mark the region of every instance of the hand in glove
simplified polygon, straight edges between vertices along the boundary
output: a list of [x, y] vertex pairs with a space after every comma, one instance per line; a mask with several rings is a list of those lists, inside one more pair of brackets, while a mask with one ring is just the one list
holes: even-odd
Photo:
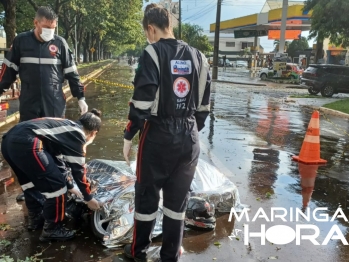
[[92, 198], [91, 200], [87, 202], [88, 208], [94, 211], [98, 210], [100, 207], [99, 203], [96, 199]]
[[88, 106], [86, 102], [85, 103], [85, 99], [80, 99], [78, 102], [79, 108], [80, 106], [81, 114], [81, 115], [85, 114], [88, 110]]
[[129, 140], [124, 139], [124, 144], [123, 151], [124, 157], [128, 165], [130, 165], [129, 157], [132, 145], [132, 139], [131, 141]]
[[69, 192], [76, 195], [78, 198], [83, 199], [84, 199], [82, 194], [78, 189], [74, 188], [70, 189], [69, 188]]

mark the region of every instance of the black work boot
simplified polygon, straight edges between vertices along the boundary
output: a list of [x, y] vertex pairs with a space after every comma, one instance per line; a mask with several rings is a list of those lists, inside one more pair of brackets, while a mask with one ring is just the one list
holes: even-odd
[[50, 223], [45, 221], [44, 227], [41, 235], [39, 239], [43, 242], [56, 241], [65, 241], [71, 239], [75, 237], [75, 232], [65, 228], [59, 223]]
[[27, 228], [29, 231], [33, 231], [38, 230], [43, 228], [44, 222], [45, 221], [43, 216], [43, 212], [33, 212], [29, 211], [28, 214], [28, 224]]
[[124, 252], [125, 256], [129, 258], [134, 260], [136, 262], [146, 262], [148, 261], [145, 257], [144, 259], [133, 257], [131, 250], [132, 246], [131, 244], [127, 244], [124, 248]]
[[16, 201], [21, 202], [19, 201], [24, 201], [25, 199], [24, 193], [23, 192], [21, 193], [16, 197]]

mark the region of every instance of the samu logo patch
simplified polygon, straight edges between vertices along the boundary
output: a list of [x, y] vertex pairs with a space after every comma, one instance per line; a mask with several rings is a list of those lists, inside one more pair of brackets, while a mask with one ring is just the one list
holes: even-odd
[[174, 81], [173, 87], [174, 93], [175, 93], [177, 97], [182, 98], [186, 97], [190, 90], [190, 85], [189, 81], [186, 78], [180, 77]]

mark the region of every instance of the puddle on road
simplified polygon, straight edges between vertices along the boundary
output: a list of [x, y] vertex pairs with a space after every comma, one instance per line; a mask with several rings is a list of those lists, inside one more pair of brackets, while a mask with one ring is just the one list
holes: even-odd
[[[332, 123], [321, 118], [320, 124], [321, 134], [321, 157], [328, 160], [328, 164], [318, 168], [317, 174], [313, 167], [296, 163], [291, 160], [291, 155], [298, 155], [313, 111], [285, 103], [279, 98], [280, 94], [271, 95], [270, 91], [264, 92], [269, 95], [264, 97], [263, 88], [248, 90], [220, 84], [216, 84], [216, 90], [212, 95], [212, 111], [200, 138], [206, 148], [207, 154], [216, 159], [215, 164], [231, 171], [230, 178], [238, 185], [242, 203], [251, 204], [252, 208], [251, 217], [259, 207], [264, 207], [270, 217], [270, 207], [296, 208], [309, 207], [312, 211], [318, 207], [328, 207], [328, 213], [331, 217], [340, 205], [345, 214], [349, 218], [348, 188], [348, 157], [346, 153], [349, 137], [334, 128], [333, 122], [345, 130], [349, 129], [348, 121], [338, 118], [330, 117]], [[327, 246], [328, 252], [326, 256], [322, 257], [325, 251], [322, 247], [315, 248], [311, 244], [308, 248], [322, 261], [347, 261], [349, 257], [349, 249], [339, 241], [333, 241]], [[311, 219], [310, 223], [318, 226], [321, 232], [319, 239], [323, 239], [333, 224], [332, 222], [318, 222]], [[348, 223], [339, 218], [335, 223], [339, 226], [345, 237], [349, 240]], [[266, 253], [257, 238], [255, 242], [256, 252]], [[292, 244], [287, 246], [288, 252], [300, 254]], [[254, 232], [260, 232], [260, 225], [264, 221], [253, 224]], [[296, 261], [297, 254], [294, 259], [281, 261]]]
[[[229, 178], [238, 185], [242, 203], [251, 205], [254, 211], [261, 206], [267, 208], [272, 207], [299, 208], [308, 205], [312, 210], [317, 207], [328, 207], [330, 215], [340, 204], [349, 218], [348, 178], [347, 173], [349, 157], [347, 153], [349, 138], [341, 133], [338, 135], [331, 123], [321, 119], [321, 156], [329, 161], [327, 166], [319, 168], [318, 174], [314, 176], [313, 169], [304, 166], [300, 176], [298, 163], [292, 162], [290, 156], [299, 152], [311, 115], [311, 110], [284, 103], [280, 95], [267, 92], [270, 98], [263, 96], [263, 89], [240, 89], [221, 84], [212, 95], [212, 111], [206, 122], [206, 126], [201, 135], [203, 159], [211, 159], [214, 155], [219, 161], [214, 163], [231, 171]], [[87, 148], [87, 159], [99, 158], [117, 160], [122, 160], [123, 130], [127, 122], [128, 104], [133, 90], [91, 82], [87, 87], [86, 99], [90, 109], [96, 107], [102, 111], [103, 125], [94, 143]], [[227, 222], [228, 215], [218, 218], [216, 231], [202, 232], [186, 231], [183, 245], [186, 252], [182, 261], [210, 261], [217, 256], [217, 261], [231, 261], [232, 257], [241, 257], [241, 261], [263, 261], [268, 257], [276, 254], [275, 247], [270, 244], [264, 247], [257, 241], [251, 241], [251, 246], [243, 246], [243, 239], [231, 241], [228, 237], [234, 228], [233, 222]], [[39, 232], [29, 234], [23, 227], [25, 208], [22, 203], [16, 203], [15, 198], [20, 191], [17, 181], [15, 180], [5, 188], [0, 187], [0, 212], [11, 211], [6, 216], [0, 215], [0, 223], [8, 223], [17, 230], [11, 239], [14, 243], [8, 251], [14, 255], [22, 258], [40, 252], [48, 246], [38, 242]], [[81, 235], [74, 241], [63, 243], [54, 243], [44, 253], [45, 257], [55, 256], [63, 261], [95, 261], [112, 255], [113, 251], [104, 249], [90, 232], [87, 226], [79, 231]], [[314, 258], [318, 261], [349, 261], [349, 249], [343, 245], [336, 249], [337, 242], [333, 241], [329, 246], [316, 248]], [[118, 68], [115, 66], [101, 75], [98, 79], [128, 84], [132, 81], [132, 74], [129, 67]], [[282, 261], [297, 261], [306, 255], [305, 251], [301, 251], [292, 243], [278, 251]], [[67, 118], [78, 119], [79, 115], [76, 99], [68, 102]], [[348, 122], [332, 117], [333, 122], [349, 130]], [[316, 223], [322, 232], [328, 232], [329, 223]], [[346, 223], [338, 223], [348, 240], [348, 229]], [[219, 241], [222, 245], [221, 251], [213, 244]], [[309, 250], [314, 250], [313, 245], [304, 245]], [[252, 228], [257, 230], [260, 224], [256, 223]], [[9, 173], [4, 172], [0, 174], [0, 179]], [[7, 128], [0, 128], [0, 133], [5, 132]], [[241, 227], [241, 223], [237, 223], [235, 227]], [[6, 236], [0, 231], [1, 238]], [[136, 150], [136, 141], [133, 142]], [[2, 170], [6, 170], [5, 164]]]
[[[4, 249], [0, 242], [0, 255], [5, 250], [14, 256], [22, 259], [40, 253], [45, 249], [44, 258], [55, 257], [55, 261], [97, 261], [112, 254], [112, 251], [104, 248], [94, 236], [88, 225], [79, 229], [77, 238], [73, 241], [57, 243], [50, 245], [40, 243], [38, 239], [41, 232], [30, 233], [25, 230], [27, 210], [23, 202], [16, 202], [15, 198], [21, 191], [16, 177], [9, 178], [9, 169], [5, 161], [0, 172], [0, 224], [10, 224], [11, 230], [7, 232], [0, 231], [0, 239], [9, 239], [12, 243], [8, 248]], [[87, 161], [90, 159], [102, 159], [123, 160], [122, 152], [123, 144], [123, 131], [127, 123], [128, 107], [128, 102], [132, 94], [133, 90], [104, 84], [94, 83], [90, 83], [86, 89], [86, 101], [90, 109], [95, 107], [102, 111], [102, 117], [103, 125], [93, 144], [87, 148]], [[133, 78], [132, 77], [134, 70], [126, 66], [121, 67], [114, 65], [113, 67], [105, 71], [98, 79], [130, 85]], [[67, 103], [67, 108], [66, 117], [73, 120], [79, 119], [79, 110], [76, 99], [74, 98]], [[13, 125], [0, 128], [1, 135], [5, 132]], [[138, 140], [134, 139], [135, 148]], [[2, 186], [5, 181], [7, 186]]]

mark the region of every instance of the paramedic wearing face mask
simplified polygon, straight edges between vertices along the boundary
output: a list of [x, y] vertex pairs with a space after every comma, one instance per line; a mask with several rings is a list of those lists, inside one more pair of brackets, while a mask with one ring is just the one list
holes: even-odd
[[[21, 81], [20, 109], [19, 107], [20, 121], [25, 121], [41, 117], [60, 117], [64, 118], [65, 114], [66, 100], [61, 86], [66, 78], [69, 82], [70, 88], [72, 95], [78, 99], [78, 103], [82, 115], [88, 111], [88, 107], [85, 101], [84, 92], [84, 86], [80, 83], [80, 79], [70, 50], [65, 40], [61, 37], [53, 34], [57, 25], [57, 16], [51, 8], [47, 7], [40, 7], [37, 11], [34, 21], [35, 30], [18, 34], [15, 38], [10, 50], [3, 61], [2, 68], [0, 75], [0, 94], [10, 87], [15, 80], [18, 73]], [[35, 219], [35, 215], [29, 213], [29, 222], [28, 229], [32, 230], [36, 230]], [[23, 200], [24, 196], [21, 193], [16, 200]]]
[[73, 96], [77, 98], [82, 115], [89, 110], [84, 97], [84, 87], [81, 83], [73, 57], [65, 39], [54, 34], [57, 23], [57, 16], [50, 7], [40, 7], [37, 11], [34, 21], [35, 29], [31, 31], [18, 34], [14, 40], [10, 50], [3, 61], [2, 70], [0, 74], [0, 94], [10, 87], [15, 80], [18, 73], [21, 81], [21, 95], [19, 99], [20, 103], [20, 121], [24, 121], [40, 117], [65, 117], [66, 100], [62, 89], [62, 85], [65, 79], [69, 80], [70, 89]]
[[129, 121], [124, 134], [124, 157], [128, 163], [132, 141], [138, 131], [141, 131], [137, 160], [135, 192], [135, 203], [133, 243], [124, 247], [125, 256], [132, 258], [137, 262], [147, 261], [146, 251], [151, 243], [151, 234], [156, 220], [159, 201], [159, 191], [163, 190], [163, 223], [162, 246], [160, 253], [162, 262], [177, 262], [180, 256], [184, 225], [184, 221], [189, 189], [195, 172], [200, 150], [198, 132], [204, 127], [204, 123], [209, 113], [210, 93], [210, 82], [209, 65], [205, 56], [198, 50], [181, 41], [174, 38], [170, 22], [170, 13], [165, 9], [155, 4], [151, 4], [146, 7], [143, 20], [143, 27], [149, 43], [142, 54], [134, 81], [134, 93], [130, 102]]

